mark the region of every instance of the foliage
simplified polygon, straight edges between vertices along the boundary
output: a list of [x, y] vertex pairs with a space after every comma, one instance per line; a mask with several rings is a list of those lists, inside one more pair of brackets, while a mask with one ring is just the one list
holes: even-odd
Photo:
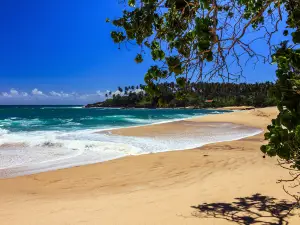
[[[262, 146], [261, 149], [264, 153], [270, 156], [279, 156], [280, 160], [279, 161], [281, 166], [290, 170], [291, 180], [282, 180], [285, 181], [293, 182], [292, 188], [300, 187], [300, 172], [299, 174], [300, 167], [300, 48], [298, 47], [300, 42], [300, 1], [289, 1], [286, 5], [288, 16], [287, 25], [288, 23], [289, 28], [294, 28], [294, 32], [291, 34], [294, 44], [290, 46], [287, 41], [282, 43], [273, 56], [273, 61], [277, 63], [278, 67], [276, 74], [278, 79], [276, 85], [272, 90], [274, 96], [276, 96], [278, 108], [280, 112], [276, 119], [268, 127], [269, 132], [265, 133], [265, 138], [270, 142], [266, 145]], [[292, 194], [285, 190], [289, 194], [293, 196], [298, 202], [300, 205], [300, 196], [296, 194]], [[284, 35], [286, 35], [287, 31], [284, 31]]]
[[[257, 53], [253, 46], [256, 40], [265, 39], [266, 44], [270, 44], [272, 36], [278, 29], [278, 25], [282, 17], [283, 4], [293, 1], [279, 0], [123, 0], [125, 7], [122, 17], [112, 20], [112, 24], [117, 28], [111, 32], [111, 36], [115, 43], [121, 44], [126, 42], [135, 43], [141, 48], [135, 59], [137, 63], [143, 62], [143, 54], [150, 53], [155, 64], [151, 66], [145, 76], [146, 87], [147, 92], [154, 96], [161, 97], [158, 83], [172, 76], [177, 84], [183, 87], [190, 82], [197, 82], [217, 76], [226, 81], [236, 80], [242, 76], [243, 64], [247, 62], [245, 58], [249, 57], [251, 62], [267, 61], [268, 57]], [[244, 37], [248, 31], [254, 31], [262, 30], [266, 31], [254, 40]], [[183, 92], [178, 94], [179, 98], [183, 97]], [[232, 71], [232, 68], [238, 68], [238, 71]], [[296, 23], [292, 19], [289, 23]]]
[[[269, 106], [274, 106], [276, 103], [275, 98], [268, 96], [268, 90], [270, 87], [274, 87], [274, 84], [269, 82], [263, 83], [249, 84], [243, 83], [239, 84], [229, 83], [189, 83], [188, 88], [179, 85], [173, 82], [169, 83], [162, 83], [157, 86], [162, 94], [161, 99], [148, 94], [144, 90], [145, 86], [141, 85], [136, 89], [129, 87], [120, 88], [123, 92], [116, 95], [107, 95], [108, 99], [100, 104], [103, 107], [141, 107], [145, 108], [166, 107], [172, 108], [175, 107], [186, 107], [191, 106], [197, 108], [214, 107], [237, 106], [241, 105], [262, 107]], [[177, 94], [185, 91], [189, 93], [184, 99], [177, 99]], [[213, 100], [213, 102], [206, 102], [206, 100]]]
[[288, 48], [284, 44], [277, 52], [274, 56], [274, 61], [276, 61], [278, 65], [277, 75], [278, 79], [275, 87], [271, 90], [277, 101], [278, 108], [280, 112], [276, 119], [272, 120], [272, 125], [268, 126], [269, 132], [265, 133], [266, 140], [269, 140], [269, 144], [261, 147], [262, 151], [270, 156], [278, 155], [282, 159], [286, 160], [286, 162], [291, 163], [292, 168], [300, 169], [300, 50], [295, 50]]

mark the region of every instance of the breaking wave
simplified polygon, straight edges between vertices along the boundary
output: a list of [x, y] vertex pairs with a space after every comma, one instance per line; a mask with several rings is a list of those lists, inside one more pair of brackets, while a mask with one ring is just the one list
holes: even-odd
[[189, 126], [196, 129], [192, 132], [184, 132], [177, 135], [165, 135], [154, 137], [129, 137], [112, 135], [108, 132], [104, 133], [94, 133], [97, 131], [109, 130], [121, 127], [136, 126], [142, 126], [148, 124], [164, 123], [197, 116], [202, 116], [210, 114], [224, 113], [227, 111], [197, 110], [179, 110], [169, 109], [152, 110], [142, 109], [137, 110], [107, 109], [91, 109], [77, 110], [77, 107], [59, 107], [48, 110], [50, 107], [19, 107], [15, 108], [1, 108], [0, 121], [0, 177], [10, 177], [29, 174], [86, 164], [101, 162], [131, 155], [136, 155], [174, 150], [180, 150], [193, 148], [214, 142], [234, 140], [253, 135], [261, 131], [256, 129], [230, 124], [220, 124], [213, 129], [208, 126], [204, 129], [193, 125]]

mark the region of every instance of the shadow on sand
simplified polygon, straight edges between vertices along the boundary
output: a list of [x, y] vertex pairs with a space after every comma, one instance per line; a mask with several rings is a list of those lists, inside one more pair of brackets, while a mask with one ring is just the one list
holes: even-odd
[[280, 201], [272, 197], [266, 196], [259, 194], [255, 194], [249, 197], [237, 198], [236, 197], [236, 201], [231, 203], [216, 203], [204, 204], [196, 206], [192, 206], [195, 210], [193, 216], [204, 218], [215, 218], [222, 219], [240, 224], [247, 225], [252, 224], [275, 225], [289, 225], [288, 218], [293, 215], [292, 211], [295, 205], [294, 203], [283, 200]]

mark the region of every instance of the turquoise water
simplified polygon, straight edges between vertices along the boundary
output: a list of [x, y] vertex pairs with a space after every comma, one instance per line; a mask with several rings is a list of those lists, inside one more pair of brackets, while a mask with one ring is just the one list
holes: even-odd
[[65, 130], [100, 129], [106, 129], [118, 127], [124, 127], [148, 124], [185, 118], [210, 114], [218, 114], [226, 112], [221, 110], [175, 109], [121, 109], [99, 108], [86, 109], [79, 106], [0, 106], [0, 129], [12, 132], [29, 131], [58, 130]]
[[[205, 124], [186, 122], [184, 129], [150, 137], [129, 137], [113, 135], [108, 130], [121, 127], [139, 126], [156, 123], [162, 123], [191, 117], [225, 113], [229, 111], [215, 110], [169, 109], [116, 109], [100, 108], [86, 109], [79, 106], [0, 106], [0, 178], [11, 177], [88, 164], [101, 162], [131, 155], [136, 155], [176, 150], [191, 149], [205, 144], [238, 139], [256, 134], [259, 130], [229, 123]], [[98, 133], [103, 130], [107, 132]]]

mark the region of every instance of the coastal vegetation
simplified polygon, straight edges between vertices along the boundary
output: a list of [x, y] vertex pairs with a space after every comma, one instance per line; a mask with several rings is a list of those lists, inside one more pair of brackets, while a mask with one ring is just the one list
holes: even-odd
[[[276, 74], [278, 79], [275, 86], [270, 89], [275, 98], [280, 113], [268, 128], [269, 132], [265, 136], [269, 144], [261, 148], [262, 152], [270, 156], [277, 156], [281, 159], [280, 164], [291, 170], [292, 177], [291, 182], [296, 182], [295, 187], [300, 187], [300, 88], [300, 0], [170, 0], [124, 0], [125, 8], [121, 17], [111, 22], [117, 29], [111, 32], [112, 40], [118, 44], [135, 42], [140, 47], [135, 59], [136, 63], [142, 63], [145, 55], [150, 54], [154, 62], [145, 75], [146, 86], [145, 91], [160, 103], [165, 103], [165, 96], [164, 87], [161, 83], [172, 76], [182, 91], [176, 91], [176, 99], [183, 101], [190, 97], [189, 83], [209, 80], [214, 77], [227, 82], [239, 80], [242, 75], [245, 64], [250, 63], [256, 64], [260, 62], [278, 64]], [[266, 47], [263, 54], [259, 52], [255, 44], [262, 41]], [[280, 43], [276, 43], [272, 39], [274, 35], [281, 35]], [[295, 194], [291, 195], [300, 203], [300, 198]]]
[[[162, 97], [158, 98], [147, 93], [144, 85], [134, 86], [127, 86], [123, 88], [119, 87], [116, 93], [108, 92], [106, 95], [107, 99], [105, 101], [88, 105], [88, 107], [123, 107], [146, 108], [169, 107], [167, 108], [182, 107], [204, 108], [213, 107], [240, 106], [248, 106], [263, 107], [276, 105], [276, 100], [268, 92], [269, 89], [275, 85], [271, 82], [250, 84], [244, 83], [237, 84], [233, 83], [191, 83], [183, 89], [177, 84], [173, 82], [168, 83], [166, 82], [158, 85], [162, 93]], [[182, 99], [178, 99], [177, 96], [183, 91], [187, 93]]]

